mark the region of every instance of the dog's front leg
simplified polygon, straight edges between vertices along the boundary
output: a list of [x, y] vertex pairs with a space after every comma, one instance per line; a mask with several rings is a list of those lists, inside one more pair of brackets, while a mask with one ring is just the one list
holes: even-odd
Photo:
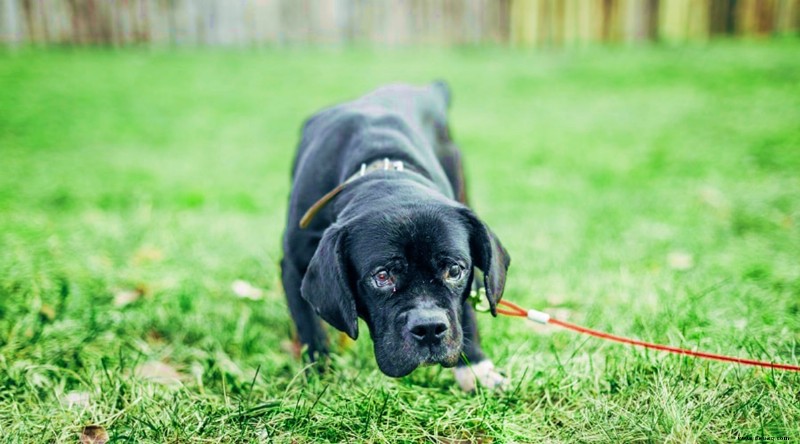
[[301, 345], [306, 348], [306, 356], [311, 362], [315, 362], [326, 357], [329, 352], [327, 335], [319, 318], [310, 304], [301, 297], [301, 290], [302, 276], [293, 265], [284, 259], [282, 263], [282, 280], [291, 316], [294, 322]]
[[476, 317], [471, 303], [468, 299], [462, 307], [461, 323], [463, 331], [463, 337], [462, 358], [454, 369], [455, 378], [461, 389], [468, 392], [474, 391], [478, 384], [486, 388], [495, 389], [503, 389], [507, 384], [507, 379], [495, 369], [491, 360], [487, 359], [480, 346]]

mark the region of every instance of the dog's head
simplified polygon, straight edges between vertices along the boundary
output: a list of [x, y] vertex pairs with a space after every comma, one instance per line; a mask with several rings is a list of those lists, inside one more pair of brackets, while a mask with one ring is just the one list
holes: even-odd
[[322, 318], [354, 339], [358, 336], [358, 316], [366, 321], [373, 340], [377, 364], [386, 375], [398, 377], [406, 375], [420, 365], [438, 363], [448, 367], [457, 364], [462, 347], [461, 311], [473, 280], [473, 266], [483, 271], [487, 298], [493, 313], [502, 295], [510, 258], [496, 236], [467, 208], [443, 203], [419, 203], [386, 211], [366, 212], [344, 223], [334, 224], [325, 231], [302, 283], [301, 294], [317, 311]]

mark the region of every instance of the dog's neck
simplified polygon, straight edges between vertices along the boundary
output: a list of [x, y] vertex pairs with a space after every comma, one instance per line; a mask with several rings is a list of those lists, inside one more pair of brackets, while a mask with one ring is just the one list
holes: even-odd
[[301, 229], [306, 228], [311, 222], [318, 212], [329, 203], [346, 188], [359, 179], [374, 172], [382, 171], [413, 172], [417, 170], [401, 160], [393, 160], [387, 157], [367, 163], [362, 163], [359, 170], [333, 189], [327, 193], [318, 200], [308, 209], [300, 220], [299, 225]]
[[354, 218], [363, 216], [366, 212], [390, 215], [409, 207], [428, 204], [435, 201], [451, 205], [455, 202], [440, 191], [430, 179], [407, 168], [403, 172], [391, 171], [368, 174], [344, 188], [338, 196], [331, 204], [331, 222], [343, 223]]

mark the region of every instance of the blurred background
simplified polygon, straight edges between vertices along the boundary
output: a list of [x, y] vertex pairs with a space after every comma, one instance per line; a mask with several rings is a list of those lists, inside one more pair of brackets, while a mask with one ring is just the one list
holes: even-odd
[[702, 41], [717, 36], [761, 36], [795, 33], [800, 22], [800, 0], [400, 0], [6, 0], [0, 0], [0, 39], [5, 43], [108, 44], [271, 46], [320, 44], [325, 45], [406, 45], [431, 44], [445, 46], [471, 44], [493, 44], [542, 47], [575, 46], [606, 42], [630, 44], [649, 41]]

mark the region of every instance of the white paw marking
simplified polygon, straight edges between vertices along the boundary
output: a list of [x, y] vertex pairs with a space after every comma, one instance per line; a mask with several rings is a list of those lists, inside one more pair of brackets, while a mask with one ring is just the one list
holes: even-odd
[[474, 391], [478, 383], [485, 388], [503, 390], [507, 385], [508, 381], [505, 377], [495, 370], [493, 363], [489, 360], [485, 360], [468, 366], [458, 367], [454, 368], [454, 375], [457, 382], [462, 390], [468, 392]]

